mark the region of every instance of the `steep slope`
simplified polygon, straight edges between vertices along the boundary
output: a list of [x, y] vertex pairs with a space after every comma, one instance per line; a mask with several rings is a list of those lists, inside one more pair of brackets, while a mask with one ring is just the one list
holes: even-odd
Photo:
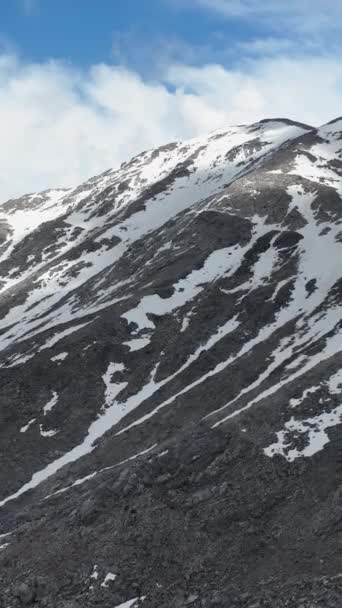
[[47, 607], [126, 606], [140, 605], [164, 607], [201, 606], [340, 606], [342, 598], [340, 583], [340, 423], [342, 419], [342, 205], [342, 118], [317, 129], [280, 119], [218, 131], [205, 138], [169, 145], [143, 154], [73, 190], [45, 192], [2, 204], [0, 219], [0, 377], [1, 387], [0, 420], [0, 517], [1, 607], [36, 604]]

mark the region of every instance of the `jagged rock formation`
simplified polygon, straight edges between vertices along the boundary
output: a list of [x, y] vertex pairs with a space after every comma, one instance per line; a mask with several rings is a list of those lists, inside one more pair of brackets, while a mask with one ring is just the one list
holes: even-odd
[[243, 608], [333, 608], [342, 605], [341, 523], [342, 417], [342, 118], [317, 129], [280, 118], [218, 132], [203, 138], [151, 150], [73, 190], [45, 191], [0, 205], [0, 608], [36, 605], [47, 608], [138, 608]]

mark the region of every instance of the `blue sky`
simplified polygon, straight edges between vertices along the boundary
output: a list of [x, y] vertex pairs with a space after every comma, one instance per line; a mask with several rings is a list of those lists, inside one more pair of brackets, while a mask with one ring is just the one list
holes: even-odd
[[[28, 61], [42, 62], [52, 58], [61, 60], [83, 68], [101, 62], [121, 64], [136, 70], [147, 76], [157, 76], [165, 62], [185, 60], [196, 65], [210, 61], [231, 65], [241, 58], [241, 45], [261, 39], [273, 38], [274, 33], [271, 24], [264, 25], [258, 20], [251, 21], [244, 18], [225, 16], [218, 10], [208, 10], [206, 6], [196, 2], [182, 2], [178, 0], [57, 0], [2, 0], [0, 11], [0, 39], [4, 48], [13, 49]], [[243, 54], [248, 54], [246, 45]]]
[[255, 53], [273, 54], [280, 51], [308, 53], [325, 52], [340, 46], [342, 9], [339, 0], [276, 0], [270, 1], [254, 0], [57, 0], [2, 0], [0, 11], [0, 38], [3, 47], [13, 48], [27, 60], [40, 62], [55, 58], [84, 68], [99, 62], [123, 64], [146, 74], [153, 73], [161, 60], [170, 61], [189, 60], [193, 65], [210, 61], [233, 67]]
[[83, 65], [113, 60], [113, 50], [117, 45], [121, 46], [122, 55], [137, 56], [136, 51], [142, 44], [147, 54], [147, 47], [165, 44], [165, 48], [178, 43], [180, 47], [217, 49], [224, 48], [223, 39], [231, 46], [237, 41], [265, 35], [268, 28], [262, 28], [257, 24], [247, 24], [239, 19], [223, 19], [220, 11], [208, 11], [206, 7], [196, 3], [182, 3], [170, 0], [98, 0], [58, 0], [3, 0], [0, 10], [1, 20], [0, 32], [3, 38], [16, 46], [29, 59], [38, 61], [53, 57], [60, 58]]
[[342, 114], [342, 0], [177, 0], [0, 0], [0, 130], [3, 138], [0, 150], [0, 199], [26, 191], [61, 185], [73, 185], [96, 173], [118, 164], [133, 154], [174, 139], [187, 138], [236, 123], [249, 123], [266, 117], [283, 116], [318, 125]]

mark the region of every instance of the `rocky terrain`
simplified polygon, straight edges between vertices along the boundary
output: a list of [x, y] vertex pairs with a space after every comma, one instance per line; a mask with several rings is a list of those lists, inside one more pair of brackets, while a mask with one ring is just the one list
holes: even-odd
[[139, 155], [115, 170], [110, 170], [74, 189], [47, 191], [2, 203], [0, 212], [0, 608], [38, 607], [53, 608], [341, 608], [342, 604], [342, 118], [317, 128], [280, 118], [212, 133], [204, 138], [171, 144]]

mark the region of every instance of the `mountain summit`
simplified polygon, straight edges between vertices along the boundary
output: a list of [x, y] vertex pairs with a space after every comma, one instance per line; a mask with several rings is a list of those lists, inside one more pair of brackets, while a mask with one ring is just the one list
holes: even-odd
[[171, 144], [143, 153], [72, 190], [50, 190], [2, 203], [0, 211], [0, 608], [34, 606], [48, 608], [286, 608], [336, 608], [342, 605], [341, 519], [342, 515], [342, 118], [316, 129], [287, 119], [275, 119], [215, 132], [206, 137]]

